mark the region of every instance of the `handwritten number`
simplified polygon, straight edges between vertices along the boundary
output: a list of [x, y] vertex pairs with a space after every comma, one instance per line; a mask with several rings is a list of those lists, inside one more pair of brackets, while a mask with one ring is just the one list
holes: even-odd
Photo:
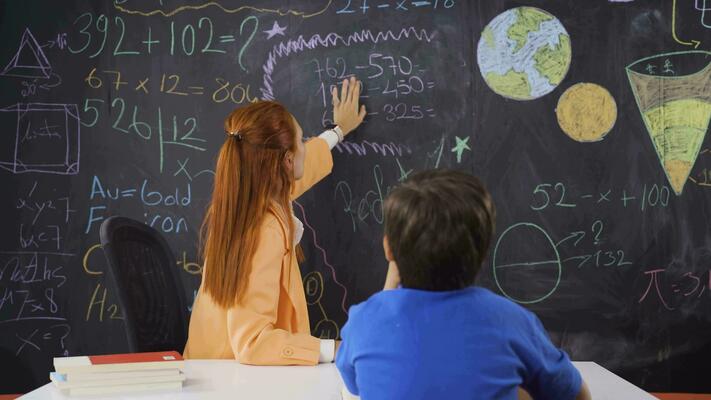
[[[108, 18], [102, 14], [97, 18], [96, 25], [96, 30], [104, 34], [100, 48], [93, 54], [88, 57], [93, 58], [100, 54], [104, 49], [108, 34]], [[100, 27], [100, 24], [103, 20], [103, 26]]]
[[206, 21], [209, 25], [209, 35], [208, 40], [204, 48], [200, 49], [202, 53], [212, 52], [215, 53], [225, 53], [224, 50], [215, 49], [211, 49], [210, 47], [212, 43], [213, 37], [213, 24], [211, 20], [207, 17], [202, 17], [198, 23], [198, 28], [201, 29], [204, 21]]
[[566, 207], [571, 208], [577, 206], [574, 204], [568, 203], [564, 203], [565, 191], [565, 186], [561, 183], [556, 183], [554, 189], [558, 192], [560, 187], [561, 195], [560, 199], [556, 204], [556, 206], [562, 207]]
[[128, 133], [128, 130], [123, 129], [118, 126], [124, 112], [125, 108], [125, 104], [124, 100], [118, 97], [112, 101], [111, 106], [113, 108], [117, 102], [120, 102], [120, 110], [114, 123], [112, 126], [115, 129], [121, 132]]
[[347, 0], [347, 2], [346, 6], [336, 12], [336, 14], [351, 13], [355, 13], [355, 10], [351, 10], [349, 9], [351, 5], [352, 1], [353, 0]]
[[[184, 28], [182, 32], [182, 36], [181, 41], [184, 53], [187, 55], [193, 55], [195, 48], [195, 31], [192, 25], [188, 24]], [[186, 34], [188, 31], [188, 27], [190, 34], [190, 51], [188, 52], [186, 44]]]
[[182, 94], [179, 92], [174, 91], [177, 87], [179, 83], [180, 78], [178, 75], [172, 74], [168, 76], [169, 81], [170, 80], [174, 80], [174, 83], [172, 87], [166, 91], [166, 93], [171, 94]]
[[94, 102], [94, 101], [102, 103], [104, 103], [104, 99], [85, 99], [84, 108], [83, 112], [86, 112], [90, 110], [95, 114], [94, 119], [90, 122], [92, 123], [86, 123], [82, 121], [81, 120], [82, 125], [83, 125], [87, 127], [91, 127], [95, 126], [98, 120], [99, 116], [99, 112], [98, 108], [93, 106], [89, 106], [89, 102]]
[[125, 24], [122, 18], [116, 15], [115, 20], [116, 27], [120, 27], [121, 32], [118, 40], [114, 50], [114, 56], [122, 55], [135, 54], [139, 53], [136, 51], [118, 51], [122, 43], [125, 32]]
[[369, 55], [369, 66], [376, 67], [379, 71], [379, 72], [372, 75], [369, 75], [368, 78], [371, 79], [379, 76], [383, 74], [383, 69], [378, 63], [374, 63], [373, 57], [374, 58], [380, 57], [383, 55], [378, 53], [377, 53], [373, 53]]
[[184, 122], [184, 125], [187, 126], [190, 124], [192, 125], [188, 132], [183, 136], [181, 137], [181, 141], [186, 140], [195, 140], [205, 142], [205, 140], [191, 136], [196, 129], [197, 127], [197, 122], [196, 118], [192, 117], [189, 117], [191, 118], [187, 118]]
[[91, 33], [87, 32], [87, 30], [91, 25], [93, 21], [93, 18], [91, 13], [88, 12], [81, 15], [75, 19], [74, 24], [75, 24], [81, 19], [85, 17], [89, 17], [88, 18], [87, 24], [81, 29], [79, 33], [87, 36], [87, 40], [83, 47], [77, 50], [73, 49], [70, 45], [68, 48], [71, 52], [75, 54], [83, 52], [89, 45], [91, 41]]
[[120, 316], [118, 316], [118, 306], [114, 304], [113, 304], [109, 306], [107, 310], [108, 311], [112, 314], [110, 314], [110, 319], [124, 319]]
[[622, 250], [618, 250], [617, 253], [619, 257], [618, 263], [617, 266], [630, 265], [632, 264], [632, 262], [626, 261], [624, 261], [624, 251]]
[[537, 193], [541, 193], [544, 196], [545, 200], [542, 204], [543, 205], [536, 206], [530, 205], [531, 209], [535, 211], [539, 211], [545, 209], [550, 203], [550, 196], [545, 188], [550, 187], [552, 186], [549, 184], [540, 184], [538, 185], [537, 185], [533, 192], [534, 197]]

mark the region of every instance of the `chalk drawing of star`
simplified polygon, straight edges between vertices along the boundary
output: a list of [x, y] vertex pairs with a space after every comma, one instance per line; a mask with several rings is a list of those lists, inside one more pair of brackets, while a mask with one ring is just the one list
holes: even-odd
[[470, 138], [468, 137], [461, 139], [460, 137], [456, 136], [456, 145], [451, 150], [452, 152], [456, 152], [457, 162], [457, 163], [461, 163], [461, 161], [462, 153], [466, 150], [471, 150], [471, 149], [468, 144], [467, 144]]
[[284, 36], [284, 33], [287, 26], [281, 27], [278, 23], [277, 21], [274, 21], [273, 27], [269, 30], [264, 31], [267, 35], [267, 40], [270, 39], [275, 36], [278, 35]]

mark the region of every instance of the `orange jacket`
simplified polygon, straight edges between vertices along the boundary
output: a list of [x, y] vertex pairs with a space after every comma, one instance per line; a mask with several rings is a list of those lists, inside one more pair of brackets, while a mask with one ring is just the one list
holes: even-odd
[[[281, 214], [270, 210], [261, 224], [259, 241], [252, 262], [245, 291], [240, 304], [227, 309], [217, 306], [201, 286], [193, 306], [187, 342], [183, 356], [187, 359], [198, 359], [233, 358], [244, 364], [269, 365], [314, 365], [318, 363], [320, 348], [320, 340], [310, 335], [309, 319], [301, 275], [292, 243], [292, 235], [288, 233], [288, 223]], [[333, 161], [329, 147], [325, 139], [315, 138], [306, 143], [304, 174], [302, 178], [296, 181], [292, 193], [292, 201], [332, 171]]]

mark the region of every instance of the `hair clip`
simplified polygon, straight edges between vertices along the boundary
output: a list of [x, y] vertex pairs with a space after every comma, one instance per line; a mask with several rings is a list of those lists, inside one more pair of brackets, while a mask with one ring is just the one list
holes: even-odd
[[238, 132], [240, 131], [235, 131], [233, 132], [227, 132], [228, 135], [235, 138], [236, 140], [241, 141], [242, 141], [243, 137], [241, 133]]

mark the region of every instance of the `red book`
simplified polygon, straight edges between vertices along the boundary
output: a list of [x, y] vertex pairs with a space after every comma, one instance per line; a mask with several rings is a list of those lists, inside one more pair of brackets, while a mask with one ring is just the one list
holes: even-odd
[[79, 372], [96, 372], [129, 371], [160, 369], [182, 369], [184, 365], [184, 361], [182, 357], [178, 352], [172, 351], [160, 352], [134, 353], [91, 356], [85, 356], [63, 357], [54, 358], [54, 365], [56, 372], [60, 373]]

